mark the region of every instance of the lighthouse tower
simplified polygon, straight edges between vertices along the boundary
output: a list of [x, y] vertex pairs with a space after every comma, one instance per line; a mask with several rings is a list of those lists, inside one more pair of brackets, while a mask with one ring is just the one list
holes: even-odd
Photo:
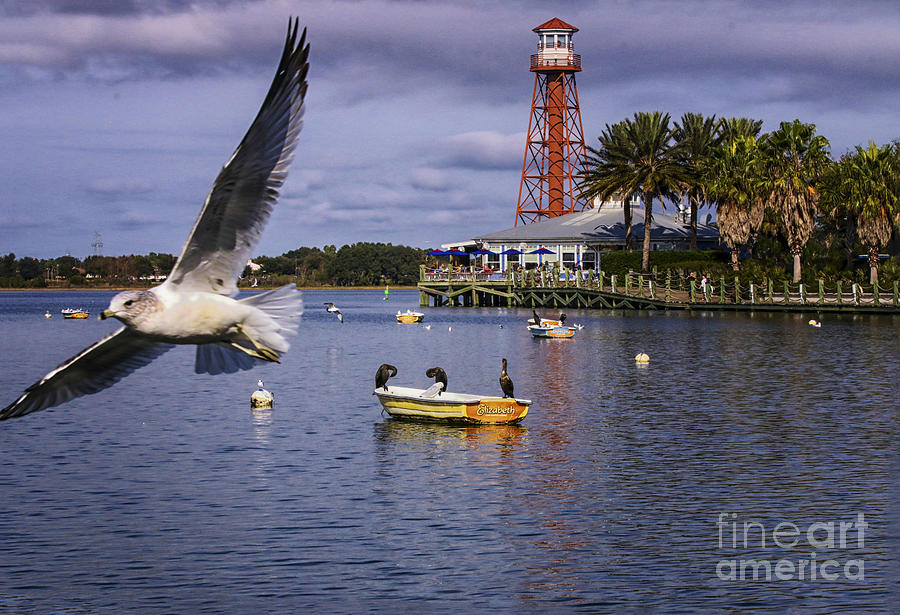
[[515, 226], [585, 209], [585, 204], [577, 199], [577, 184], [584, 174], [582, 167], [585, 156], [585, 144], [574, 73], [581, 72], [581, 57], [573, 52], [572, 36], [579, 30], [556, 17], [533, 29], [539, 36], [537, 54], [531, 55], [530, 71], [536, 74], [517, 205]]

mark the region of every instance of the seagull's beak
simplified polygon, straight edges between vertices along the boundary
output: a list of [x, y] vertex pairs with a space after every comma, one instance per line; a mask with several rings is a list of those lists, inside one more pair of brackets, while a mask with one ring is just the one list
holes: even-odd
[[105, 309], [99, 316], [99, 320], [104, 320], [115, 315], [115, 312], [109, 309]]

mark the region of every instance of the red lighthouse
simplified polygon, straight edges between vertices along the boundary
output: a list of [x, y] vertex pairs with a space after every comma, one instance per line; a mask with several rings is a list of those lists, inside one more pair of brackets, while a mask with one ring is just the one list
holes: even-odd
[[583, 176], [582, 164], [585, 158], [585, 146], [575, 78], [575, 73], [581, 71], [581, 57], [573, 51], [572, 35], [579, 30], [556, 17], [533, 29], [539, 36], [537, 53], [532, 55], [530, 70], [536, 74], [520, 186], [517, 204], [515, 225], [528, 223], [584, 209], [585, 204], [577, 199], [577, 183]]

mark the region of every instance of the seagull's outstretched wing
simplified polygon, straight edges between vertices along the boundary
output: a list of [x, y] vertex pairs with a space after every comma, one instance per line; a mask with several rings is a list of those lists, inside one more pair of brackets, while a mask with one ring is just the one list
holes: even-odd
[[171, 348], [171, 344], [155, 342], [124, 326], [114, 333], [100, 340], [46, 375], [43, 379], [29, 387], [16, 401], [0, 411], [0, 421], [21, 416], [63, 403], [76, 397], [97, 392], [112, 385], [131, 372], [146, 365]]
[[294, 21], [289, 27], [282, 58], [268, 94], [257, 116], [235, 152], [219, 174], [174, 268], [166, 282], [186, 291], [203, 291], [232, 296], [237, 294], [236, 281], [243, 270], [276, 202], [290, 163], [302, 123], [303, 103], [307, 88], [308, 52], [305, 29], [297, 42], [298, 20]]

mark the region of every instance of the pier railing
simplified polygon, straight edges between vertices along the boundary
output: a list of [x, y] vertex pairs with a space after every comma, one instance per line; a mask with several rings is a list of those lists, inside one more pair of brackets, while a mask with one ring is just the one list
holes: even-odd
[[609, 274], [601, 270], [561, 269], [494, 272], [474, 271], [436, 271], [423, 268], [419, 280], [429, 286], [440, 284], [492, 287], [502, 286], [512, 292], [518, 290], [561, 289], [569, 288], [591, 290], [682, 306], [705, 305], [721, 307], [782, 306], [840, 307], [845, 306], [899, 308], [900, 304], [900, 292], [897, 281], [884, 285], [844, 281], [829, 282], [819, 279], [809, 283], [794, 283], [764, 279], [758, 282], [743, 282], [736, 276], [730, 279], [722, 276], [714, 280], [709, 278], [704, 285], [701, 280], [682, 277], [671, 272], [644, 274], [631, 272], [624, 274]]

